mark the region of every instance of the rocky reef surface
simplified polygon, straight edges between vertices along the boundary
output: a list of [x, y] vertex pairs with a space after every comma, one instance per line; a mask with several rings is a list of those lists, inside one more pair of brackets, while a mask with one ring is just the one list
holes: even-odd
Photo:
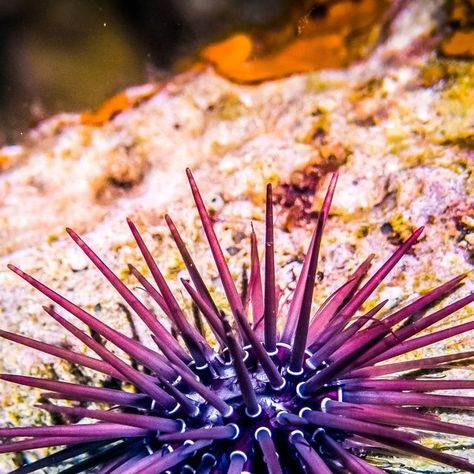
[[[50, 118], [31, 131], [22, 145], [0, 148], [0, 309], [3, 329], [86, 351], [40, 310], [46, 300], [5, 268], [12, 262], [115, 327], [144, 341], [149, 337], [145, 329], [63, 231], [65, 226], [75, 228], [136, 293], [143, 294], [129, 273], [127, 262], [144, 270], [144, 265], [124, 219], [130, 215], [143, 233], [165, 275], [179, 293], [179, 277], [185, 275], [184, 266], [166, 228], [163, 215], [169, 213], [183, 233], [206, 280], [211, 284], [217, 300], [223, 302], [222, 292], [184, 175], [185, 167], [191, 167], [215, 220], [215, 227], [236, 280], [242, 285], [248, 270], [250, 221], [261, 238], [265, 182], [275, 184], [276, 255], [279, 283], [283, 291], [295, 285], [328, 172], [339, 168], [340, 178], [323, 246], [316, 300], [321, 303], [355, 267], [373, 252], [381, 260], [417, 227], [425, 225], [424, 238], [390, 276], [370, 304], [389, 298], [390, 307], [405, 303], [455, 275], [472, 270], [474, 259], [474, 62], [439, 57], [432, 48], [443, 1], [412, 1], [393, 23], [389, 37], [367, 59], [342, 70], [323, 70], [252, 85], [237, 85], [219, 76], [211, 68], [178, 76], [163, 84], [143, 86], [123, 92], [127, 107], [107, 114], [103, 111], [91, 117], [64, 114]], [[107, 383], [95, 373], [0, 340], [0, 372], [47, 375], [66, 381]], [[0, 424], [59, 423], [33, 408], [40, 392], [0, 383]], [[394, 472], [449, 472], [422, 462], [399, 458], [379, 461], [384, 469]], [[424, 349], [423, 354], [473, 349], [471, 333]], [[474, 458], [469, 441], [450, 437], [448, 448], [454, 453]], [[21, 463], [21, 456], [1, 455], [0, 471], [5, 473]], [[473, 308], [468, 307], [443, 323], [472, 319]], [[453, 368], [458, 377], [473, 378], [472, 365]], [[442, 416], [474, 424], [467, 412]], [[455, 295], [461, 296], [474, 290], [472, 276]], [[425, 441], [437, 445], [441, 439], [434, 434]]]

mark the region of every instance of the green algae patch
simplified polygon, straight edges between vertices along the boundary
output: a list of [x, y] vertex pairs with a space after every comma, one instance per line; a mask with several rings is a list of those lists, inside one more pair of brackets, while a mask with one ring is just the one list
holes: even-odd
[[434, 130], [432, 134], [432, 142], [444, 145], [456, 145], [464, 149], [474, 149], [474, 64], [460, 61], [449, 61], [444, 64], [446, 73], [442, 81], [444, 82], [439, 99], [435, 106], [437, 113], [444, 118]]
[[312, 72], [308, 74], [306, 81], [306, 92], [312, 92], [317, 93], [335, 89], [340, 89], [346, 85], [346, 81], [342, 79], [336, 78], [331, 78], [325, 77], [319, 72]]
[[217, 103], [212, 106], [212, 108], [217, 114], [220, 119], [225, 121], [229, 121], [236, 120], [247, 112], [247, 108], [238, 95], [235, 93], [228, 92], [221, 95]]

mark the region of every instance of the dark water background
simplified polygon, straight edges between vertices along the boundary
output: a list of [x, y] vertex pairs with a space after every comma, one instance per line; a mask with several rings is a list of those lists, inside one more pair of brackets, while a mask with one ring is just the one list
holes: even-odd
[[186, 55], [194, 55], [200, 46], [244, 25], [258, 27], [268, 25], [284, 16], [289, 4], [301, 3], [296, 0], [73, 0], [0, 0], [0, 144], [16, 142], [21, 139], [22, 133], [41, 119], [60, 111], [79, 111], [96, 108], [104, 99], [128, 86], [138, 84], [167, 74], [176, 60]]

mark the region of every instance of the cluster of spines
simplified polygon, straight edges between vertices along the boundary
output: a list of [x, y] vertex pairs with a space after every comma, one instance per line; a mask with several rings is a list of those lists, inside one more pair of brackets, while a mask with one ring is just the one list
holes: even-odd
[[[298, 464], [302, 472], [384, 473], [359, 455], [372, 449], [420, 456], [473, 473], [474, 466], [464, 459], [419, 444], [420, 432], [433, 431], [473, 437], [474, 428], [442, 421], [434, 414], [416, 410], [436, 407], [473, 408], [473, 397], [428, 393], [438, 390], [474, 389], [473, 381], [417, 379], [402, 374], [425, 369], [443, 370], [452, 362], [472, 358], [474, 351], [400, 362], [384, 363], [391, 358], [474, 329], [474, 323], [464, 323], [418, 337], [419, 333], [439, 322], [474, 300], [472, 294], [428, 315], [428, 307], [453, 291], [466, 276], [460, 275], [389, 314], [380, 316], [386, 300], [358, 318], [357, 313], [401, 258], [414, 246], [423, 230], [418, 228], [368, 280], [361, 284], [374, 256], [370, 256], [312, 315], [313, 293], [321, 243], [338, 175], [331, 180], [301, 272], [289, 304], [280, 306], [275, 275], [272, 192], [267, 186], [264, 270], [262, 279], [255, 231], [251, 232], [251, 259], [249, 285], [244, 299], [239, 294], [214, 231], [212, 222], [189, 169], [190, 185], [233, 317], [233, 323], [219, 310], [170, 216], [165, 219], [187, 268], [191, 281], [182, 280], [187, 292], [211, 328], [221, 352], [216, 353], [200, 332], [188, 321], [134, 223], [127, 221], [153, 278], [154, 285], [131, 264], [129, 270], [160, 307], [183, 342], [184, 348], [150, 311], [72, 229], [67, 232], [134, 311], [145, 322], [160, 352], [150, 348], [110, 327], [16, 267], [10, 268], [57, 304], [121, 350], [147, 370], [136, 369], [60, 315], [52, 306], [43, 307], [48, 314], [100, 357], [96, 358], [1, 330], [0, 336], [135, 385], [136, 393], [18, 375], [2, 375], [1, 379], [46, 390], [43, 398], [110, 404], [114, 409], [108, 410], [43, 403], [38, 407], [73, 419], [96, 419], [98, 423], [71, 423], [67, 425], [0, 429], [0, 437], [28, 439], [2, 443], [0, 452], [11, 452], [51, 446], [71, 445], [63, 450], [15, 471], [24, 474], [86, 454], [85, 460], [62, 472], [70, 474], [100, 466], [100, 474], [157, 473], [172, 469], [235, 474], [259, 466], [263, 458], [269, 474], [292, 472]], [[238, 392], [225, 385], [230, 371]], [[288, 460], [278, 452], [289, 452]], [[261, 372], [267, 382], [261, 385]]]

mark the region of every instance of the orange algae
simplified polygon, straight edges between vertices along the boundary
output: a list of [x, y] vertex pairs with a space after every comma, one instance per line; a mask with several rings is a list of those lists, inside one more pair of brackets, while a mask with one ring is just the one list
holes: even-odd
[[474, 57], [474, 1], [470, 0], [453, 0], [447, 21], [450, 32], [441, 43], [440, 48], [441, 55], [458, 58], [467, 59]]
[[[247, 29], [234, 33], [219, 41], [208, 44], [200, 51], [198, 62], [189, 57], [182, 58], [175, 65], [175, 71], [191, 73], [201, 71], [206, 64], [212, 64], [219, 74], [237, 83], [254, 83], [321, 69], [345, 67], [353, 61], [367, 56], [386, 36], [393, 20], [406, 4], [407, 0], [302, 0], [287, 12], [287, 18], [271, 27]], [[441, 55], [459, 58], [471, 58], [474, 54], [474, 4], [469, 0], [454, 0], [451, 4], [445, 23], [446, 27], [438, 51]], [[133, 108], [148, 99], [162, 88], [163, 84], [150, 83], [130, 88], [107, 99], [97, 110], [80, 114], [79, 119], [82, 124], [94, 126], [103, 125], [122, 112]]]
[[201, 60], [213, 64], [218, 72], [236, 82], [249, 83], [282, 77], [292, 74], [326, 68], [337, 68], [345, 66], [354, 60], [363, 57], [375, 46], [388, 17], [389, 7], [393, 3], [387, 0], [365, 0], [361, 1], [342, 0], [329, 2], [325, 1], [312, 2], [310, 8], [303, 14], [290, 16], [290, 23], [276, 29], [236, 33], [219, 42], [213, 43], [203, 48], [200, 54]]
[[85, 125], [99, 126], [110, 120], [118, 114], [124, 111], [135, 107], [145, 100], [149, 98], [161, 88], [156, 84], [145, 84], [140, 86], [130, 88], [113, 96], [105, 101], [96, 111], [90, 112], [85, 112], [81, 114], [80, 119], [81, 123]]

